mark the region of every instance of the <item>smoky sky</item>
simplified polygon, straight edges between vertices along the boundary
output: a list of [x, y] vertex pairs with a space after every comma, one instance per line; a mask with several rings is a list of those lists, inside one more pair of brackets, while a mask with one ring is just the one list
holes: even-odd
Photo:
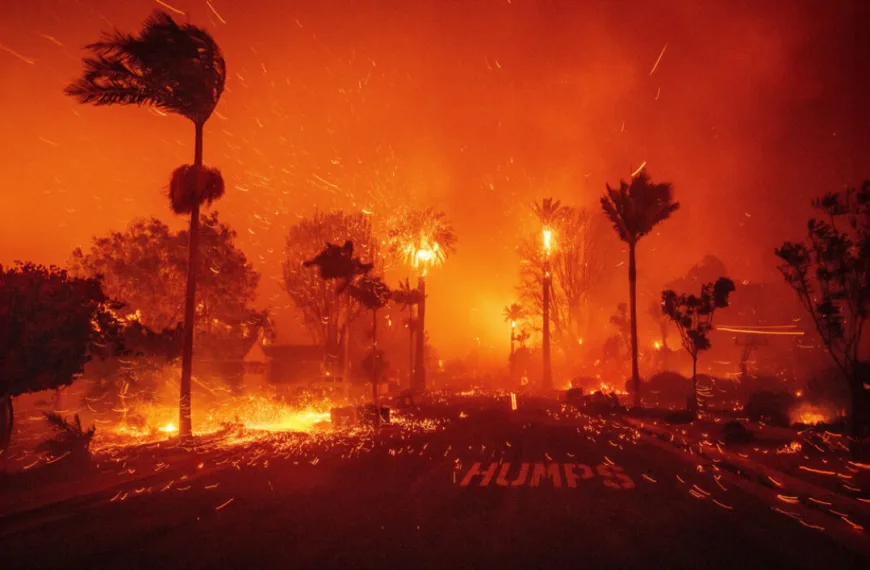
[[[606, 183], [615, 184], [645, 162], [652, 178], [671, 181], [682, 208], [639, 246], [639, 288], [650, 295], [710, 252], [724, 260], [736, 281], [779, 281], [772, 248], [802, 233], [812, 197], [870, 177], [867, 33], [870, 13], [861, 1], [751, 1], [362, 1], [170, 0], [176, 18], [205, 27], [221, 45], [228, 64], [227, 90], [205, 130], [205, 162], [223, 170], [228, 193], [215, 207], [238, 232], [238, 243], [264, 277], [259, 302], [276, 310], [283, 340], [302, 339], [279, 283], [286, 227], [317, 209], [367, 210], [377, 223], [399, 205], [442, 208], [453, 221], [460, 240], [458, 253], [431, 274], [429, 324], [434, 343], [445, 354], [463, 354], [473, 344], [505, 344], [501, 308], [514, 300], [518, 260], [515, 248], [522, 234], [534, 230], [530, 203], [547, 195], [596, 211]], [[144, 108], [93, 108], [63, 96], [63, 86], [81, 72], [82, 46], [114, 28], [133, 32], [160, 3], [144, 0], [3, 0], [0, 10], [0, 107], [3, 127], [0, 142], [0, 263], [18, 259], [61, 264], [93, 235], [123, 228], [134, 218], [155, 215], [180, 228], [183, 221], [169, 212], [166, 188], [170, 170], [193, 159], [193, 127], [187, 120]], [[616, 245], [607, 293], [595, 302], [608, 310], [627, 296], [623, 251]]]

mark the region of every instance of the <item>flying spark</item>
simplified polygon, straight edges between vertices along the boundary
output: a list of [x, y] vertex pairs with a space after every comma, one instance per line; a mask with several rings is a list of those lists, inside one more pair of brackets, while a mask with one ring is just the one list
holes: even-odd
[[181, 15], [185, 15], [185, 12], [174, 7], [160, 0], [155, 0], [155, 2], [162, 6], [163, 6], [173, 12]]
[[216, 10], [212, 4], [207, 0], [206, 1], [206, 3], [209, 8], [212, 12], [218, 19], [221, 23], [225, 24], [227, 23]]
[[667, 47], [667, 43], [666, 42], [660, 53], [654, 65], [651, 70], [649, 75], [652, 76], [656, 70], [664, 54]]

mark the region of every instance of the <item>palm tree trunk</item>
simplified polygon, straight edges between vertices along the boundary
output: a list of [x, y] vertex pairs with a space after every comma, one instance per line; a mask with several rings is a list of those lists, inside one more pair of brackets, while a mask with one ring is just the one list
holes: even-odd
[[11, 440], [14, 423], [14, 417], [12, 400], [11, 396], [7, 395], [0, 398], [0, 452], [4, 452], [8, 447]]
[[351, 300], [350, 294], [346, 292], [346, 310], [344, 330], [343, 356], [342, 369], [342, 381], [345, 390], [345, 394], [349, 397], [350, 367], [350, 322]]
[[549, 272], [549, 264], [547, 264], [543, 281], [543, 380], [543, 388], [546, 392], [552, 389], [552, 380], [550, 338], [550, 288], [551, 278]]
[[[195, 319], [195, 313], [196, 269], [198, 265], [198, 249], [199, 209], [198, 205], [193, 208], [190, 216], [189, 233], [189, 253], [185, 303], [185, 312], [182, 360], [182, 370], [180, 387], [179, 436], [182, 441], [192, 440], [191, 400], [191, 386], [193, 343]], [[194, 167], [198, 172], [202, 165], [203, 139], [203, 124], [195, 123], [195, 150]]]
[[372, 329], [372, 366], [373, 370], [372, 389], [372, 395], [375, 412], [374, 422], [376, 427], [380, 424], [380, 412], [378, 400], [379, 366], [379, 358], [377, 346], [377, 308], [372, 311], [373, 316]]
[[631, 361], [632, 367], [632, 384], [634, 388], [634, 405], [639, 408], [641, 404], [640, 391], [640, 382], [638, 364], [637, 312], [636, 283], [637, 278], [636, 269], [635, 243], [629, 243], [629, 284], [630, 306]]
[[414, 373], [414, 392], [421, 393], [425, 391], [426, 387], [425, 352], [425, 307], [426, 303], [425, 282], [424, 277], [420, 276], [418, 280], [418, 287], [421, 297], [418, 306], [418, 311], [416, 333], [416, 363]]
[[414, 331], [415, 326], [413, 305], [408, 305], [409, 315], [408, 319], [409, 339], [409, 389], [413, 391], [414, 383], [414, 344], [415, 340]]

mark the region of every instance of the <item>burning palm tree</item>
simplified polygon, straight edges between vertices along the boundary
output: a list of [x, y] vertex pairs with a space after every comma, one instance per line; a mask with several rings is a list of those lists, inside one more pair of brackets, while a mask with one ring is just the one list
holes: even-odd
[[188, 24], [177, 24], [167, 13], [158, 11], [147, 20], [138, 36], [117, 32], [85, 47], [93, 54], [84, 60], [84, 76], [68, 86], [64, 92], [82, 102], [98, 105], [151, 105], [191, 120], [195, 128], [194, 165], [184, 165], [173, 172], [170, 187], [171, 207], [177, 214], [190, 214], [188, 275], [186, 291], [180, 405], [179, 436], [189, 440], [192, 436], [190, 399], [195, 301], [199, 214], [201, 206], [210, 204], [224, 194], [224, 182], [218, 170], [203, 166], [203, 127], [212, 114], [224, 90], [226, 71], [225, 62], [218, 45], [204, 29]]
[[550, 269], [550, 257], [554, 247], [553, 230], [555, 225], [562, 219], [566, 212], [560, 201], [549, 198], [544, 198], [541, 203], [535, 203], [533, 209], [537, 218], [542, 225], [542, 247], [544, 255], [544, 273], [542, 281], [543, 290], [542, 294], [543, 310], [542, 321], [543, 329], [542, 333], [543, 383], [544, 390], [552, 389], [551, 353], [550, 348], [550, 298], [552, 290], [552, 277]]
[[417, 274], [420, 299], [418, 304], [416, 361], [413, 384], [416, 391], [421, 392], [425, 390], [425, 278], [430, 268], [443, 264], [449, 255], [455, 251], [457, 237], [452, 226], [444, 213], [428, 208], [424, 210], [408, 211], [404, 212], [391, 222], [389, 234], [390, 249], [393, 254], [401, 256], [404, 260]]
[[511, 326], [510, 349], [511, 363], [513, 358], [514, 352], [515, 342], [517, 338], [515, 331], [517, 323], [520, 320], [525, 317], [525, 312], [522, 306], [517, 303], [513, 303], [504, 308], [504, 313], [505, 322], [509, 322]]
[[628, 245], [629, 253], [629, 268], [630, 325], [632, 368], [635, 406], [640, 406], [640, 383], [638, 367], [637, 313], [636, 302], [636, 246], [639, 240], [650, 232], [657, 225], [666, 219], [679, 208], [679, 202], [674, 202], [671, 183], [653, 183], [646, 171], [642, 171], [627, 182], [620, 180], [619, 188], [611, 188], [608, 184], [606, 194], [600, 199], [604, 212], [612, 223], [620, 239]]

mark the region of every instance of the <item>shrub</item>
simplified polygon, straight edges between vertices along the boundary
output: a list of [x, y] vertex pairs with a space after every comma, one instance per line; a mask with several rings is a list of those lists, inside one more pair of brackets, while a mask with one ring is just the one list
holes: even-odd
[[729, 421], [723, 426], [721, 431], [723, 440], [727, 445], [738, 444], [746, 444], [753, 440], [754, 434], [741, 423], [737, 421]]
[[795, 399], [791, 394], [784, 392], [761, 391], [751, 394], [748, 400], [744, 407], [744, 411], [751, 420], [756, 421], [763, 421], [777, 426], [786, 427], [790, 427], [790, 412], [795, 405]]
[[45, 412], [45, 419], [58, 434], [53, 438], [45, 441], [39, 445], [38, 450], [47, 454], [52, 458], [68, 455], [71, 463], [84, 462], [90, 460], [90, 452], [89, 447], [95, 432], [95, 425], [85, 430], [82, 426], [79, 414], [75, 415], [73, 421], [68, 421], [56, 412]]
[[670, 424], [688, 424], [696, 419], [693, 411], [689, 410], [679, 410], [668, 413], [663, 420]]

